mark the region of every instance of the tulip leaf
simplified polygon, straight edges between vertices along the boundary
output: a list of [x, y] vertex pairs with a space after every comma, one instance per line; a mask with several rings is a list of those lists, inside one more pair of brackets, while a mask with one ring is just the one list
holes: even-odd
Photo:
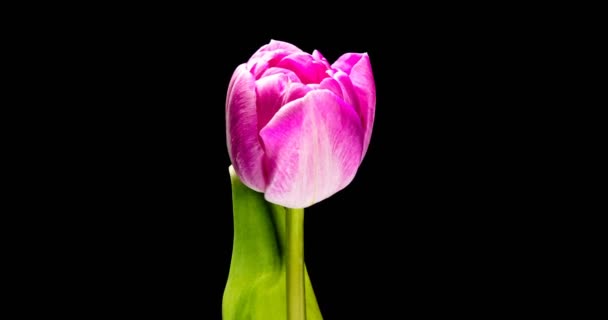
[[[229, 275], [223, 298], [222, 308], [223, 320], [287, 320], [286, 272], [286, 208], [268, 202], [264, 199], [264, 195], [249, 188], [240, 181], [231, 166], [230, 168], [232, 191], [234, 230], [233, 249]], [[306, 320], [323, 320], [306, 268], [305, 271]]]

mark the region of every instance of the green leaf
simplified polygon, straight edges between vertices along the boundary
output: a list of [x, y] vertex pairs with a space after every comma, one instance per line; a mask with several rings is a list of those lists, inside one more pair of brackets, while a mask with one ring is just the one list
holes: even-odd
[[[222, 308], [223, 320], [287, 320], [286, 274], [286, 208], [267, 202], [262, 194], [254, 191], [245, 186], [238, 178], [230, 166], [234, 222], [234, 232], [233, 249], [228, 281], [224, 292]], [[323, 320], [307, 271], [305, 269], [306, 320]]]

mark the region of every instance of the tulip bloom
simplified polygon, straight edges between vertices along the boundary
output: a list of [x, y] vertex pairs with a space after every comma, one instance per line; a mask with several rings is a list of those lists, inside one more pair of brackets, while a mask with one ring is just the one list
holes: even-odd
[[304, 208], [325, 199], [346, 187], [353, 179], [369, 145], [374, 119], [376, 97], [375, 86], [370, 61], [367, 53], [346, 53], [331, 65], [316, 49], [311, 55], [291, 44], [273, 40], [253, 54], [247, 63], [240, 64], [234, 72], [228, 88], [226, 106], [227, 144], [230, 157], [235, 171], [245, 185], [254, 190], [263, 193], [267, 201], [291, 208]]

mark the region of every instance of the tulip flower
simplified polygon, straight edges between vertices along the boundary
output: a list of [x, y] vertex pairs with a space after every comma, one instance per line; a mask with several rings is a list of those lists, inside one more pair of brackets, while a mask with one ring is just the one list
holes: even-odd
[[286, 42], [272, 41], [252, 55], [248, 62], [237, 67], [229, 84], [226, 107], [227, 144], [230, 157], [236, 173], [245, 185], [256, 191], [264, 193], [267, 201], [291, 208], [304, 208], [327, 198], [346, 187], [353, 179], [369, 145], [374, 119], [376, 92], [369, 58], [367, 54], [351, 53], [344, 54], [331, 65], [317, 50], [309, 54]]
[[256, 51], [247, 62], [237, 67], [229, 83], [226, 102], [227, 147], [231, 161], [230, 174], [232, 184], [234, 224], [234, 240], [230, 272], [223, 299], [222, 311], [224, 320], [321, 320], [322, 318], [304, 263], [303, 242], [304, 209], [331, 196], [346, 187], [353, 179], [369, 146], [374, 119], [376, 97], [375, 86], [369, 56], [365, 53], [346, 53], [331, 64], [316, 50], [309, 54], [288, 43], [274, 40]]

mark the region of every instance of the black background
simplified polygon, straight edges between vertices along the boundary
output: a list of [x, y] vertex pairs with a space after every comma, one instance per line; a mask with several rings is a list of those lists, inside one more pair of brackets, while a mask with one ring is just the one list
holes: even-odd
[[528, 143], [518, 145], [527, 123], [513, 120], [527, 117], [519, 98], [526, 88], [515, 81], [524, 48], [506, 45], [511, 40], [503, 26], [484, 19], [464, 19], [435, 11], [409, 12], [406, 19], [391, 18], [378, 25], [365, 20], [335, 18], [323, 23], [290, 23], [289, 17], [264, 21], [231, 17], [211, 20], [215, 13], [197, 14], [186, 9], [166, 12], [158, 8], [148, 15], [146, 10], [112, 15], [67, 25], [68, 35], [58, 32], [59, 72], [70, 81], [62, 89], [73, 108], [65, 112], [67, 127], [56, 148], [67, 152], [55, 158], [61, 169], [49, 186], [59, 191], [47, 201], [64, 213], [47, 219], [59, 226], [53, 236], [62, 242], [49, 244], [50, 262], [62, 276], [49, 275], [54, 286], [69, 291], [62, 303], [49, 308], [79, 307], [84, 315], [99, 314], [159, 315], [175, 318], [221, 319], [221, 299], [228, 274], [232, 243], [232, 212], [224, 118], [226, 90], [233, 70], [271, 39], [287, 41], [310, 53], [316, 49], [332, 62], [345, 52], [368, 52], [377, 86], [376, 120], [369, 150], [353, 182], [346, 189], [306, 210], [305, 246], [308, 269], [324, 319], [380, 319], [420, 315], [490, 315], [508, 313], [529, 302], [521, 296], [533, 295], [535, 284], [523, 291], [520, 280], [535, 271], [529, 262], [538, 251], [524, 244], [537, 220], [523, 214], [525, 201], [533, 196], [535, 179], [521, 183], [524, 162], [529, 164]]

